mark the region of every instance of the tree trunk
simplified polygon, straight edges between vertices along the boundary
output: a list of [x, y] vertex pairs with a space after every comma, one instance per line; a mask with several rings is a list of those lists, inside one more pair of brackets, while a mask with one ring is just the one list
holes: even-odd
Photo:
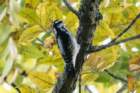
[[[80, 49], [78, 55], [77, 53], [76, 62], [74, 74], [73, 72], [68, 72], [65, 70], [63, 74], [59, 77], [57, 82], [53, 91], [53, 93], [72, 93], [74, 90], [76, 86], [76, 82], [77, 80], [83, 65], [85, 56], [86, 56], [86, 51], [91, 44], [92, 44], [93, 34], [95, 32], [96, 28], [96, 26], [99, 20], [97, 18], [97, 14], [99, 14], [99, 10], [98, 8], [99, 4], [99, 0], [81, 0], [81, 3], [79, 11], [79, 20], [80, 24], [77, 32], [77, 41], [80, 46]], [[65, 67], [65, 69], [70, 68], [67, 64]]]

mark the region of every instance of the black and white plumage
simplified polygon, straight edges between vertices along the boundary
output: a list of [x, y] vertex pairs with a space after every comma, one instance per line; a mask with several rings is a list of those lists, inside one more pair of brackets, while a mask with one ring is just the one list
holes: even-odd
[[58, 46], [60, 50], [62, 56], [64, 60], [66, 65], [72, 64], [74, 68], [75, 66], [75, 62], [76, 56], [79, 50], [79, 46], [74, 38], [70, 33], [69, 31], [68, 33], [68, 31], [64, 25], [62, 21], [61, 21], [58, 20], [54, 21], [53, 25], [54, 31], [53, 31], [55, 35]]

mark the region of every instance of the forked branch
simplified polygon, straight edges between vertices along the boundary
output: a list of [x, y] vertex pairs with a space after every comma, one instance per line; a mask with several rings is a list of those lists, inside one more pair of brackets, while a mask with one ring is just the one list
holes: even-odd
[[133, 36], [122, 40], [117, 41], [119, 38], [127, 32], [128, 32], [128, 31], [136, 22], [140, 17], [140, 12], [132, 21], [128, 26], [129, 27], [127, 27], [119, 34], [109, 43], [105, 45], [97, 46], [91, 46], [87, 51], [87, 53], [90, 53], [100, 51], [100, 50], [108, 48], [112, 46], [117, 45], [121, 43], [127, 42], [132, 40], [139, 39], [140, 37], [140, 35]]
[[119, 41], [113, 42], [111, 42], [105, 45], [97, 46], [93, 46], [89, 48], [91, 49], [87, 50], [87, 53], [91, 53], [100, 51], [107, 48], [111, 47], [115, 45], [117, 45], [121, 43], [123, 43], [134, 40], [139, 39], [140, 39], [140, 33], [139, 35], [133, 36]]

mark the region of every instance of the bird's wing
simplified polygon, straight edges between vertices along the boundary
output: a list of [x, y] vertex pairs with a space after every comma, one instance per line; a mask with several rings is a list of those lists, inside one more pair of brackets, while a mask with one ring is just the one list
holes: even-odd
[[62, 55], [65, 55], [65, 51], [63, 47], [62, 42], [60, 38], [58, 38], [58, 46], [60, 50]]

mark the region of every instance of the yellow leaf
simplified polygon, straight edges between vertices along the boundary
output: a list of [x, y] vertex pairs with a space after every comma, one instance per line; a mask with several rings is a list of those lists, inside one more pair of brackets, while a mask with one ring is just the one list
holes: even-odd
[[19, 43], [22, 44], [30, 44], [37, 36], [42, 30], [40, 27], [41, 26], [36, 25], [34, 26], [33, 26], [29, 28], [24, 31], [23, 32], [21, 36], [20, 35]]
[[62, 19], [63, 14], [61, 10], [58, 6], [56, 2], [52, 1], [54, 2], [50, 1], [45, 1], [47, 2], [40, 3], [38, 6], [36, 11], [38, 16], [39, 16], [40, 19], [39, 20], [42, 25], [47, 28], [49, 28], [54, 20], [58, 19]]
[[129, 70], [132, 71], [140, 72], [140, 56], [138, 55], [136, 55], [132, 57], [129, 62]]
[[29, 74], [29, 78], [31, 78], [31, 79], [37, 86], [46, 91], [49, 91], [54, 85], [56, 81], [56, 77], [55, 73], [51, 72], [52, 73], [49, 73], [45, 72], [47, 73], [43, 72], [30, 72]]
[[36, 93], [35, 90], [34, 91], [31, 87], [24, 85], [23, 85], [19, 88], [21, 92], [22, 93]]
[[136, 88], [136, 81], [135, 77], [131, 76], [128, 76], [128, 88], [129, 92], [134, 92]]
[[4, 83], [0, 85], [0, 93], [17, 93], [17, 92], [10, 84]]

